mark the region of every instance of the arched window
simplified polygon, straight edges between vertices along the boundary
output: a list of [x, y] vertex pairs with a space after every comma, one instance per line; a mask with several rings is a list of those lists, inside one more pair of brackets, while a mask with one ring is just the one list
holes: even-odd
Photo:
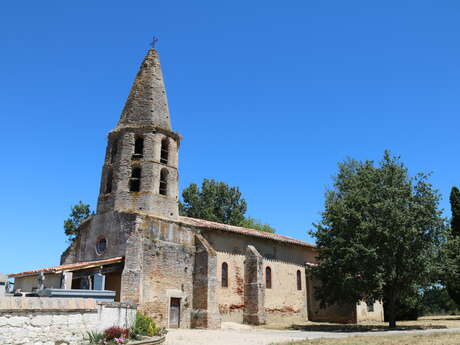
[[105, 193], [109, 194], [110, 193], [112, 192], [113, 176], [112, 170], [113, 169], [109, 168], [107, 174], [106, 180]]
[[163, 164], [168, 164], [169, 150], [169, 142], [168, 138], [164, 138], [161, 142], [161, 153], [160, 162]]
[[140, 191], [141, 181], [141, 168], [139, 167], [133, 167], [132, 170], [131, 177], [129, 182], [130, 192], [138, 192]]
[[266, 267], [266, 283], [266, 287], [267, 289], [271, 289], [272, 287], [272, 272], [270, 267]]
[[297, 290], [300, 290], [298, 291], [302, 290], [301, 275], [301, 271], [299, 270], [297, 270], [297, 275], [296, 273], [297, 281]]
[[228, 265], [225, 261], [222, 265], [222, 272], [221, 281], [221, 285], [223, 288], [227, 288], [228, 286]]
[[135, 139], [134, 152], [133, 159], [139, 159], [143, 157], [144, 145], [144, 138], [142, 137], [136, 137]]
[[160, 174], [160, 178], [159, 193], [162, 195], [167, 195], [168, 177], [168, 170], [166, 169], [162, 169]]

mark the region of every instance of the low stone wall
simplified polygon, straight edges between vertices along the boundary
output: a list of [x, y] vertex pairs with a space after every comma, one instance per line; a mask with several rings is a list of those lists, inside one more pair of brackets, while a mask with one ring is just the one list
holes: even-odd
[[81, 345], [88, 331], [102, 331], [108, 327], [115, 326], [126, 328], [131, 327], [135, 319], [136, 307], [132, 305], [116, 303], [97, 302], [93, 299], [29, 298], [0, 298], [0, 345], [14, 345], [18, 344], [29, 345]]

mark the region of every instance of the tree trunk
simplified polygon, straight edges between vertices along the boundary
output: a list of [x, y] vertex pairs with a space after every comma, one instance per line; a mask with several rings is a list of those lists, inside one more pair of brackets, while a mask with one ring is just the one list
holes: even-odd
[[388, 315], [389, 328], [392, 329], [396, 328], [396, 301], [394, 297], [392, 297], [389, 302], [388, 308], [389, 306]]

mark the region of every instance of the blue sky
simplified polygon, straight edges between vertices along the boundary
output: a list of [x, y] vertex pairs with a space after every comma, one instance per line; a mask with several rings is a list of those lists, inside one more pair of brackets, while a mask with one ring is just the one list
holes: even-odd
[[135, 75], [153, 34], [159, 36], [158, 49], [161, 57], [174, 129], [183, 135], [180, 157], [180, 188], [204, 178], [215, 178], [240, 187], [249, 204], [249, 214], [272, 225], [282, 234], [309, 241], [307, 232], [319, 218], [325, 191], [337, 169], [337, 163], [348, 157], [379, 160], [385, 148], [403, 157], [411, 172], [433, 171], [432, 182], [443, 194], [442, 208], [449, 212], [448, 197], [452, 185], [459, 185], [460, 65], [460, 3], [456, 1], [395, 1], [239, 1], [113, 1], [11, 1], [0, 4], [0, 111], [1, 117], [0, 154], [2, 161], [0, 172], [0, 272], [7, 273], [59, 264], [59, 255], [67, 247], [62, 225], [73, 204], [81, 200], [95, 207], [107, 132], [115, 126]]

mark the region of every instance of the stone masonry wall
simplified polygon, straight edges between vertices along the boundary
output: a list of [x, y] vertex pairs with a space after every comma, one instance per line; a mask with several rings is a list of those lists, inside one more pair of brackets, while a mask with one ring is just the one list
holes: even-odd
[[116, 303], [98, 303], [92, 299], [68, 299], [46, 298], [0, 298], [0, 345], [53, 345], [57, 344], [64, 345], [81, 345], [88, 331], [102, 331], [108, 327], [115, 326], [126, 328], [131, 327], [135, 319], [136, 310], [135, 306]]
[[193, 299], [193, 279], [195, 247], [194, 242], [194, 233], [190, 229], [172, 221], [140, 215], [137, 221], [137, 230], [128, 238], [122, 282], [121, 295], [123, 301], [139, 304], [139, 309], [143, 312], [154, 318], [156, 323], [163, 327], [169, 327], [169, 314], [171, 298], [180, 298], [180, 328], [190, 328]]
[[[80, 262], [100, 260], [121, 256], [125, 256], [126, 248], [128, 239], [136, 228], [138, 215], [131, 213], [114, 211], [101, 214], [96, 214], [82, 224], [78, 231], [78, 235], [74, 243], [61, 255], [61, 264], [68, 264]], [[101, 237], [105, 237], [107, 241], [107, 250], [102, 254], [96, 253], [96, 246], [97, 242]]]
[[[265, 283], [266, 268], [270, 266], [272, 286], [270, 289], [265, 289], [265, 309], [267, 316], [267, 323], [278, 323], [279, 319], [288, 316], [293, 322], [296, 318], [299, 322], [307, 320], [307, 300], [305, 272], [304, 266], [293, 263], [284, 262], [271, 259], [265, 259], [263, 273]], [[300, 271], [301, 279], [300, 291], [297, 286], [297, 271]]]
[[[234, 253], [224, 252], [217, 252], [217, 277], [218, 281], [217, 288], [217, 298], [219, 309], [223, 322], [232, 322], [243, 323], [244, 295], [244, 265], [245, 255], [239, 254], [239, 250]], [[228, 268], [228, 287], [222, 287], [222, 264], [227, 262]]]
[[197, 234], [195, 238], [196, 247], [193, 280], [193, 301], [192, 322], [191, 326], [194, 328], [205, 328], [218, 329], [221, 325], [221, 320], [217, 304], [216, 288], [218, 283], [216, 278], [217, 270], [217, 260], [216, 253], [202, 236]]
[[[314, 262], [314, 252], [312, 248], [295, 246], [267, 240], [218, 231], [204, 233], [209, 242], [217, 252], [218, 263], [217, 267], [218, 273], [218, 303], [223, 321], [243, 322], [244, 298], [244, 272], [245, 248], [249, 245], [253, 245], [263, 258], [262, 283], [265, 288], [265, 267], [270, 266], [272, 273], [272, 289], [265, 289], [265, 300], [264, 305], [268, 323], [276, 323], [281, 318], [288, 317], [293, 320], [303, 321], [307, 320], [307, 292], [305, 272], [305, 262]], [[221, 287], [222, 265], [225, 261], [228, 265], [228, 288]], [[301, 271], [301, 290], [297, 290], [297, 271]]]
[[349, 304], [347, 305], [335, 305], [329, 306], [325, 308], [321, 308], [320, 301], [316, 299], [314, 295], [315, 289], [320, 287], [320, 283], [314, 280], [310, 276], [307, 277], [308, 284], [308, 317], [309, 321], [324, 322], [352, 323], [357, 323], [356, 310], [356, 305]]
[[[110, 133], [107, 151], [101, 178], [100, 193], [98, 201], [97, 213], [100, 214], [112, 210], [148, 212], [153, 215], [165, 216], [174, 218], [178, 218], [178, 174], [177, 167], [178, 161], [177, 154], [178, 144], [174, 135], [170, 137], [168, 132], [155, 128], [137, 126], [126, 128], [117, 128]], [[141, 168], [140, 192], [130, 192], [129, 183], [133, 167]], [[168, 173], [167, 195], [159, 195], [160, 177], [161, 169], [166, 169]], [[142, 137], [144, 141], [143, 156], [133, 159], [136, 137]], [[168, 140], [168, 160], [166, 164], [161, 162], [161, 143], [163, 139]], [[109, 176], [111, 171], [112, 181], [112, 189], [110, 193], [105, 192]]]
[[243, 322], [252, 325], [261, 325], [266, 323], [265, 302], [265, 287], [263, 281], [263, 258], [253, 246], [247, 246], [246, 253], [244, 275], [244, 307]]

